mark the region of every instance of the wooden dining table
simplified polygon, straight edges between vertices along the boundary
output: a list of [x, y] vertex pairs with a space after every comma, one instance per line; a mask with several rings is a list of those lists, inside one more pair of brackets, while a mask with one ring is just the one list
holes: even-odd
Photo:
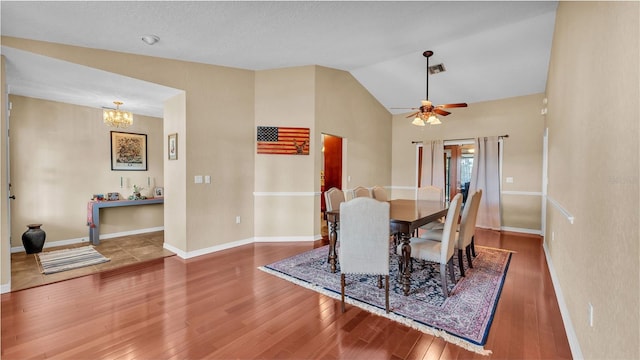
[[[402, 244], [401, 251], [401, 281], [403, 288], [404, 295], [408, 295], [410, 290], [411, 278], [410, 268], [411, 250], [410, 242], [412, 235], [419, 227], [436, 220], [446, 215], [448, 207], [440, 202], [436, 201], [415, 200], [405, 199], [396, 199], [390, 201], [390, 234], [398, 237]], [[336, 253], [336, 244], [338, 239], [337, 230], [339, 229], [340, 213], [339, 209], [335, 209], [326, 213], [327, 220], [329, 224], [329, 261], [332, 273], [336, 271], [337, 254]]]

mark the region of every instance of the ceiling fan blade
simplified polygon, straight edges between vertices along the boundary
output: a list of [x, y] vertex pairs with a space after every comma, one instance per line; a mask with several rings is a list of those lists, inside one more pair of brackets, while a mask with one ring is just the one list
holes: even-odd
[[417, 112], [413, 113], [405, 117], [405, 118], [409, 118], [416, 117], [419, 113], [420, 112]]
[[444, 104], [436, 106], [439, 108], [453, 108], [466, 107], [468, 106], [467, 103], [455, 103], [453, 104]]
[[446, 115], [452, 114], [450, 112], [443, 110], [439, 108], [436, 108], [432, 111], [438, 114], [444, 116], [448, 116]]

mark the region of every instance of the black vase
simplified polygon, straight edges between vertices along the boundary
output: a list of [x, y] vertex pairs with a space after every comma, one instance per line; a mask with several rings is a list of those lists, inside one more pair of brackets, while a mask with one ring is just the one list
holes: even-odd
[[40, 228], [43, 224], [27, 224], [28, 230], [22, 234], [22, 239], [23, 245], [27, 254], [32, 254], [41, 252], [45, 243], [46, 235], [45, 231]]

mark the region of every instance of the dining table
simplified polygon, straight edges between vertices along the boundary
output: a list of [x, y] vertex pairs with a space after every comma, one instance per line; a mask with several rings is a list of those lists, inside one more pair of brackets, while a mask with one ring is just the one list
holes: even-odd
[[[411, 248], [410, 243], [412, 235], [420, 227], [438, 219], [446, 215], [448, 210], [447, 205], [437, 201], [418, 200], [406, 199], [395, 199], [388, 201], [390, 208], [390, 234], [396, 237], [401, 242], [400, 277], [404, 295], [408, 295], [410, 290], [411, 280]], [[336, 209], [326, 212], [326, 216], [329, 226], [329, 261], [332, 272], [336, 272], [336, 266], [338, 259], [336, 252], [336, 246], [338, 239], [338, 233], [340, 217], [340, 209]]]

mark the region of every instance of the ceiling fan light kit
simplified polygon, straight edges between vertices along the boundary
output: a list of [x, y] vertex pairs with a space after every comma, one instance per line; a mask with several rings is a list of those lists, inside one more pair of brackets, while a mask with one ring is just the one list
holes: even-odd
[[[432, 102], [429, 99], [429, 92], [428, 94], [429, 86], [429, 73], [432, 72], [429, 66], [429, 58], [433, 55], [433, 51], [429, 50], [424, 51], [423, 55], [427, 60], [426, 85], [426, 93], [425, 100], [422, 100], [420, 108], [411, 108], [414, 110], [418, 110], [417, 112], [410, 114], [407, 118], [415, 117], [411, 124], [418, 126], [426, 126], [426, 124], [435, 125], [443, 124], [442, 123], [437, 115], [446, 116], [450, 114], [450, 112], [442, 109], [448, 108], [465, 107], [469, 106], [465, 103], [445, 104], [434, 106]], [[445, 71], [443, 65], [441, 71]]]

